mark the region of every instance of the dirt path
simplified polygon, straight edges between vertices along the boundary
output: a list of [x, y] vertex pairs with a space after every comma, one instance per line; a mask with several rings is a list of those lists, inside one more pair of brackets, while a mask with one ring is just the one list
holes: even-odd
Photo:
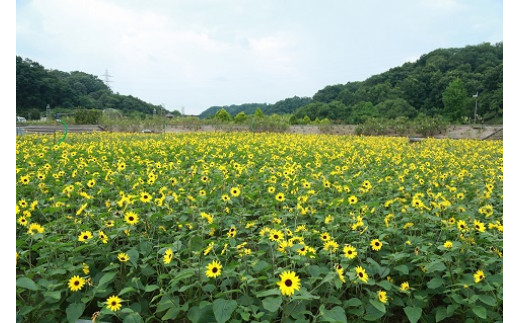
[[[475, 126], [467, 125], [457, 125], [453, 126], [449, 126], [445, 134], [433, 136], [437, 138], [468, 139], [491, 140], [503, 140], [503, 125], [497, 125]], [[166, 132], [170, 133], [193, 132], [239, 131], [249, 131], [248, 126], [232, 125], [227, 125], [223, 128], [219, 128], [209, 125], [201, 125], [199, 126], [184, 127], [182, 126], [166, 126]], [[54, 131], [63, 131], [63, 127], [59, 126], [41, 125], [20, 126], [24, 133], [54, 133]], [[287, 129], [286, 133], [315, 134], [323, 133], [318, 126], [306, 125], [298, 125], [296, 126], [291, 126]], [[333, 125], [328, 128], [326, 133], [336, 135], [355, 135], [355, 125]], [[70, 125], [67, 132], [86, 132], [103, 131], [102, 128], [96, 125]], [[144, 131], [142, 128], [139, 132]], [[162, 132], [160, 131], [151, 131], [154, 132]]]

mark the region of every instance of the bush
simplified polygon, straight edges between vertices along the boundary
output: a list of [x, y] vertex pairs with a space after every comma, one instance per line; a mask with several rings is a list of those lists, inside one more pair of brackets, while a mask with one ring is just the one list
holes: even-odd
[[102, 111], [93, 109], [88, 110], [83, 108], [79, 108], [76, 110], [75, 117], [75, 123], [78, 124], [98, 124], [99, 121], [102, 115]]
[[231, 117], [229, 113], [223, 108], [222, 107], [215, 115], [215, 119], [222, 122], [227, 122], [231, 121]]
[[447, 125], [448, 125], [447, 121], [440, 116], [435, 116], [431, 117], [425, 116], [421, 116], [414, 120], [414, 130], [419, 134], [425, 137], [427, 137], [443, 133], [447, 130]]

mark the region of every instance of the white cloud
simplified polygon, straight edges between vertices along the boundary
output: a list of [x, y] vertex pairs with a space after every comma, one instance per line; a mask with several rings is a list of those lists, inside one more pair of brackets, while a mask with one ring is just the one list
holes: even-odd
[[[465, 46], [469, 39], [487, 39], [502, 34], [496, 27], [496, 9], [485, 11], [468, 1], [442, 0], [397, 0], [392, 4], [369, 1], [356, 4], [340, 1], [302, 3], [298, 1], [265, 1], [157, 0], [151, 1], [125, 0], [29, 0], [17, 3], [17, 54], [34, 60], [46, 67], [65, 71], [78, 70], [100, 76], [107, 68], [112, 76], [113, 91], [133, 95], [155, 104], [163, 103], [170, 108], [186, 107], [188, 113], [197, 113], [212, 105], [251, 102], [272, 102], [296, 95], [311, 96], [324, 85], [360, 80], [394, 66], [401, 56], [413, 61], [417, 55], [444, 46]], [[476, 31], [472, 26], [488, 13], [490, 18]], [[473, 6], [473, 15], [461, 14], [461, 10]], [[467, 36], [473, 30], [472, 38]]]

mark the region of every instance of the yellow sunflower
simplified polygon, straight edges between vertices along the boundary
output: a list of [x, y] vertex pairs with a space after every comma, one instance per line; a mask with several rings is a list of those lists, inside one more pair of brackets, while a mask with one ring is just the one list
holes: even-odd
[[122, 306], [121, 301], [122, 303], [122, 298], [121, 300], [118, 296], [112, 295], [107, 299], [106, 304], [107, 309], [108, 309], [115, 312], [116, 311], [120, 310], [120, 309]]
[[137, 223], [138, 223], [139, 219], [138, 215], [135, 212], [129, 211], [125, 213], [125, 220], [129, 225], [133, 225]]
[[83, 242], [85, 242], [89, 240], [93, 237], [92, 233], [89, 231], [82, 231], [78, 237], [78, 241]]
[[77, 275], [69, 279], [68, 284], [69, 289], [74, 292], [81, 290], [85, 283], [85, 280]]
[[284, 271], [280, 276], [280, 281], [276, 284], [278, 284], [282, 295], [291, 296], [296, 291], [300, 289], [300, 280], [296, 273], [292, 271]]
[[234, 197], [238, 197], [241, 193], [240, 189], [237, 187], [232, 187], [230, 191], [231, 195]]
[[163, 260], [164, 264], [169, 264], [171, 261], [173, 257], [173, 252], [171, 248], [170, 248], [166, 250], [164, 256], [163, 255]]
[[379, 290], [377, 294], [379, 301], [385, 304], [387, 303], [387, 293], [384, 291]]
[[121, 262], [126, 262], [130, 260], [130, 258], [128, 254], [124, 253], [119, 253], [118, 256], [118, 260]]
[[377, 251], [381, 250], [382, 246], [383, 245], [381, 241], [378, 240], [380, 239], [375, 239], [371, 241], [371, 246], [373, 250]]
[[475, 283], [479, 283], [481, 281], [485, 278], [485, 275], [483, 271], [482, 270], [478, 270], [473, 276], [474, 276], [474, 279]]
[[279, 230], [271, 230], [269, 233], [269, 239], [272, 241], [274, 241], [278, 242], [284, 239], [284, 234]]
[[215, 278], [221, 275], [222, 270], [222, 266], [220, 262], [214, 260], [206, 266], [206, 271], [205, 273], [206, 277], [211, 278]]
[[151, 201], [152, 197], [149, 193], [143, 192], [141, 192], [140, 195], [141, 195], [140, 200], [141, 201], [145, 203], [147, 203]]
[[334, 240], [329, 240], [324, 243], [324, 250], [331, 252], [331, 253], [336, 251], [339, 246]]
[[366, 272], [361, 266], [358, 266], [355, 268], [357, 277], [362, 281], [362, 282], [367, 283], [369, 277], [368, 276]]
[[29, 225], [28, 232], [30, 235], [34, 235], [36, 233], [43, 233], [45, 228], [37, 223], [32, 223]]
[[357, 255], [357, 253], [356, 248], [348, 244], [346, 245], [345, 245], [343, 249], [344, 255], [346, 258], [350, 259], [354, 259]]

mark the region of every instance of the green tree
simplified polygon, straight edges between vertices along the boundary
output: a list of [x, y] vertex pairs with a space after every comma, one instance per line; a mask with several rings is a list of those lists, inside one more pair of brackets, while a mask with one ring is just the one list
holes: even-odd
[[444, 105], [443, 113], [445, 117], [452, 121], [460, 121], [462, 117], [466, 116], [470, 116], [470, 110], [468, 106], [470, 99], [462, 81], [458, 77], [448, 85], [446, 89], [442, 94], [442, 101]]
[[353, 111], [351, 119], [352, 123], [359, 124], [359, 123], [363, 123], [370, 118], [376, 118], [379, 114], [379, 113], [376, 107], [370, 102], [369, 102], [362, 101], [354, 105], [352, 109]]
[[257, 108], [254, 114], [254, 116], [258, 118], [262, 118], [264, 115], [261, 109], [259, 108]]
[[234, 118], [235, 123], [243, 123], [247, 121], [247, 116], [244, 111], [239, 112]]
[[215, 119], [219, 121], [226, 122], [227, 122], [231, 121], [231, 117], [229, 113], [223, 108], [222, 107], [215, 115]]
[[302, 124], [307, 125], [311, 123], [311, 118], [310, 120], [309, 116], [305, 115], [302, 121]]
[[376, 105], [376, 109], [380, 112], [380, 116], [388, 118], [393, 119], [400, 117], [414, 118], [417, 114], [417, 110], [413, 107], [405, 100], [401, 98], [395, 99], [389, 99], [382, 102]]

